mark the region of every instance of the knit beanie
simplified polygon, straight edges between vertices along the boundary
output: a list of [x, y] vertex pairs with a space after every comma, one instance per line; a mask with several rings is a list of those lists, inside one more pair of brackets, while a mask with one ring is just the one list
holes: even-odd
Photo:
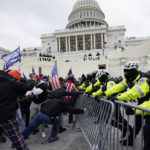
[[9, 74], [13, 76], [13, 77], [19, 81], [20, 81], [20, 77], [21, 75], [19, 71], [17, 70], [13, 70], [8, 73]]

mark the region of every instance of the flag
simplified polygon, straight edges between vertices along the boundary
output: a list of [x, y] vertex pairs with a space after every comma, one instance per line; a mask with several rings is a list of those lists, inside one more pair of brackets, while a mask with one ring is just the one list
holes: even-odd
[[66, 80], [71, 74], [72, 76], [72, 69], [71, 67], [66, 77]]
[[56, 62], [50, 76], [49, 77], [51, 83], [53, 88], [53, 90], [60, 88], [61, 86], [59, 79], [57, 67], [57, 63]]
[[5, 62], [6, 69], [7, 69], [15, 63], [19, 61], [20, 63], [21, 61], [21, 56], [20, 51], [20, 47], [17, 48], [17, 49], [12, 52], [11, 53], [2, 55], [1, 57]]
[[6, 71], [7, 70], [6, 65], [4, 62], [3, 67], [3, 71]]
[[22, 74], [24, 78], [24, 79], [28, 79], [27, 78], [23, 72]]
[[34, 67], [32, 65], [32, 73], [35, 73]]
[[80, 16], [80, 21], [82, 24], [84, 20], [81, 14]]
[[21, 74], [21, 65], [19, 61], [18, 68], [18, 70]]
[[75, 85], [74, 83], [69, 80], [68, 80], [66, 84], [66, 90], [69, 92], [74, 92], [72, 91], [78, 92], [79, 92], [79, 91]]

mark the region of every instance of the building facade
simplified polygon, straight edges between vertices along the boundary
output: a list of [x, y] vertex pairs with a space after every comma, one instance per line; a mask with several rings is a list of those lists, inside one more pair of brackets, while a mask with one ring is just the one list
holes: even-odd
[[103, 48], [112, 49], [118, 47], [124, 47], [125, 45], [125, 32], [126, 30], [124, 26], [113, 27], [109, 27], [108, 23], [105, 20], [105, 16], [99, 5], [96, 0], [78, 0], [74, 5], [71, 13], [70, 14], [68, 18], [68, 23], [65, 30], [56, 30], [54, 33], [50, 34], [42, 34], [41, 39], [42, 44], [42, 48], [44, 52], [74, 52], [90, 50], [102, 50]]
[[[133, 37], [125, 39], [125, 34], [126, 30], [125, 26], [110, 27], [105, 19], [105, 15], [96, 0], [77, 0], [68, 18], [68, 23], [64, 30], [57, 30], [53, 33], [47, 34], [43, 34], [40, 36], [42, 47], [24, 48], [21, 53], [22, 57], [21, 66], [23, 72], [27, 75], [32, 71], [33, 66], [37, 74], [42, 74], [49, 75], [56, 61], [57, 63], [59, 76], [65, 77], [71, 67], [75, 76], [80, 77], [83, 73], [86, 74], [98, 70], [99, 66], [103, 64], [107, 67], [105, 70], [109, 72], [112, 76], [118, 76], [123, 75], [122, 69], [122, 65], [128, 61], [135, 61], [139, 63], [143, 71], [149, 70], [150, 62], [150, 37], [140, 38]], [[3, 49], [0, 49], [1, 54], [10, 52]], [[18, 64], [16, 64], [9, 69], [18, 69]], [[2, 68], [4, 61], [0, 60], [1, 65], [0, 66]]]

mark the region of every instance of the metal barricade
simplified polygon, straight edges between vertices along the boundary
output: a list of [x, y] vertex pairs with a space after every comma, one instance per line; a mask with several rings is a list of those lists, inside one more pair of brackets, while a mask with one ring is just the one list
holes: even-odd
[[[123, 102], [116, 101], [114, 102], [115, 106], [115, 109], [113, 118], [111, 123], [111, 127], [106, 141], [106, 145], [107, 149], [112, 150], [146, 150], [142, 147], [144, 147], [144, 134], [145, 120], [148, 120], [150, 123], [150, 115], [144, 116], [144, 114], [145, 112], [150, 113], [150, 109], [146, 109], [142, 107], [137, 106], [137, 105], [130, 102], [127, 103]], [[141, 115], [136, 115], [136, 109], [143, 111]], [[150, 131], [150, 126], [149, 124], [149, 130], [147, 131]]]
[[111, 128], [111, 123], [113, 115], [114, 109], [114, 104], [110, 101], [108, 101], [104, 99], [102, 99], [98, 101], [95, 100], [94, 97], [90, 97], [84, 94], [80, 96], [80, 97], [77, 101], [76, 105], [74, 106], [77, 108], [82, 108], [86, 107], [87, 108], [87, 112], [81, 115], [77, 115], [77, 121], [91, 149], [92, 150], [105, 150], [106, 148], [106, 142], [108, 138], [109, 129]]

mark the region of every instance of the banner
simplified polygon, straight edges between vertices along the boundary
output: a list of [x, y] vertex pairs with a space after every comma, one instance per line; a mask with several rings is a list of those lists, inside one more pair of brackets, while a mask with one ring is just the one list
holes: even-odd
[[2, 55], [1, 58], [5, 61], [5, 65], [6, 69], [7, 69], [15, 63], [19, 61], [20, 63], [21, 61], [20, 48], [19, 46], [17, 49], [12, 52], [11, 53]]

